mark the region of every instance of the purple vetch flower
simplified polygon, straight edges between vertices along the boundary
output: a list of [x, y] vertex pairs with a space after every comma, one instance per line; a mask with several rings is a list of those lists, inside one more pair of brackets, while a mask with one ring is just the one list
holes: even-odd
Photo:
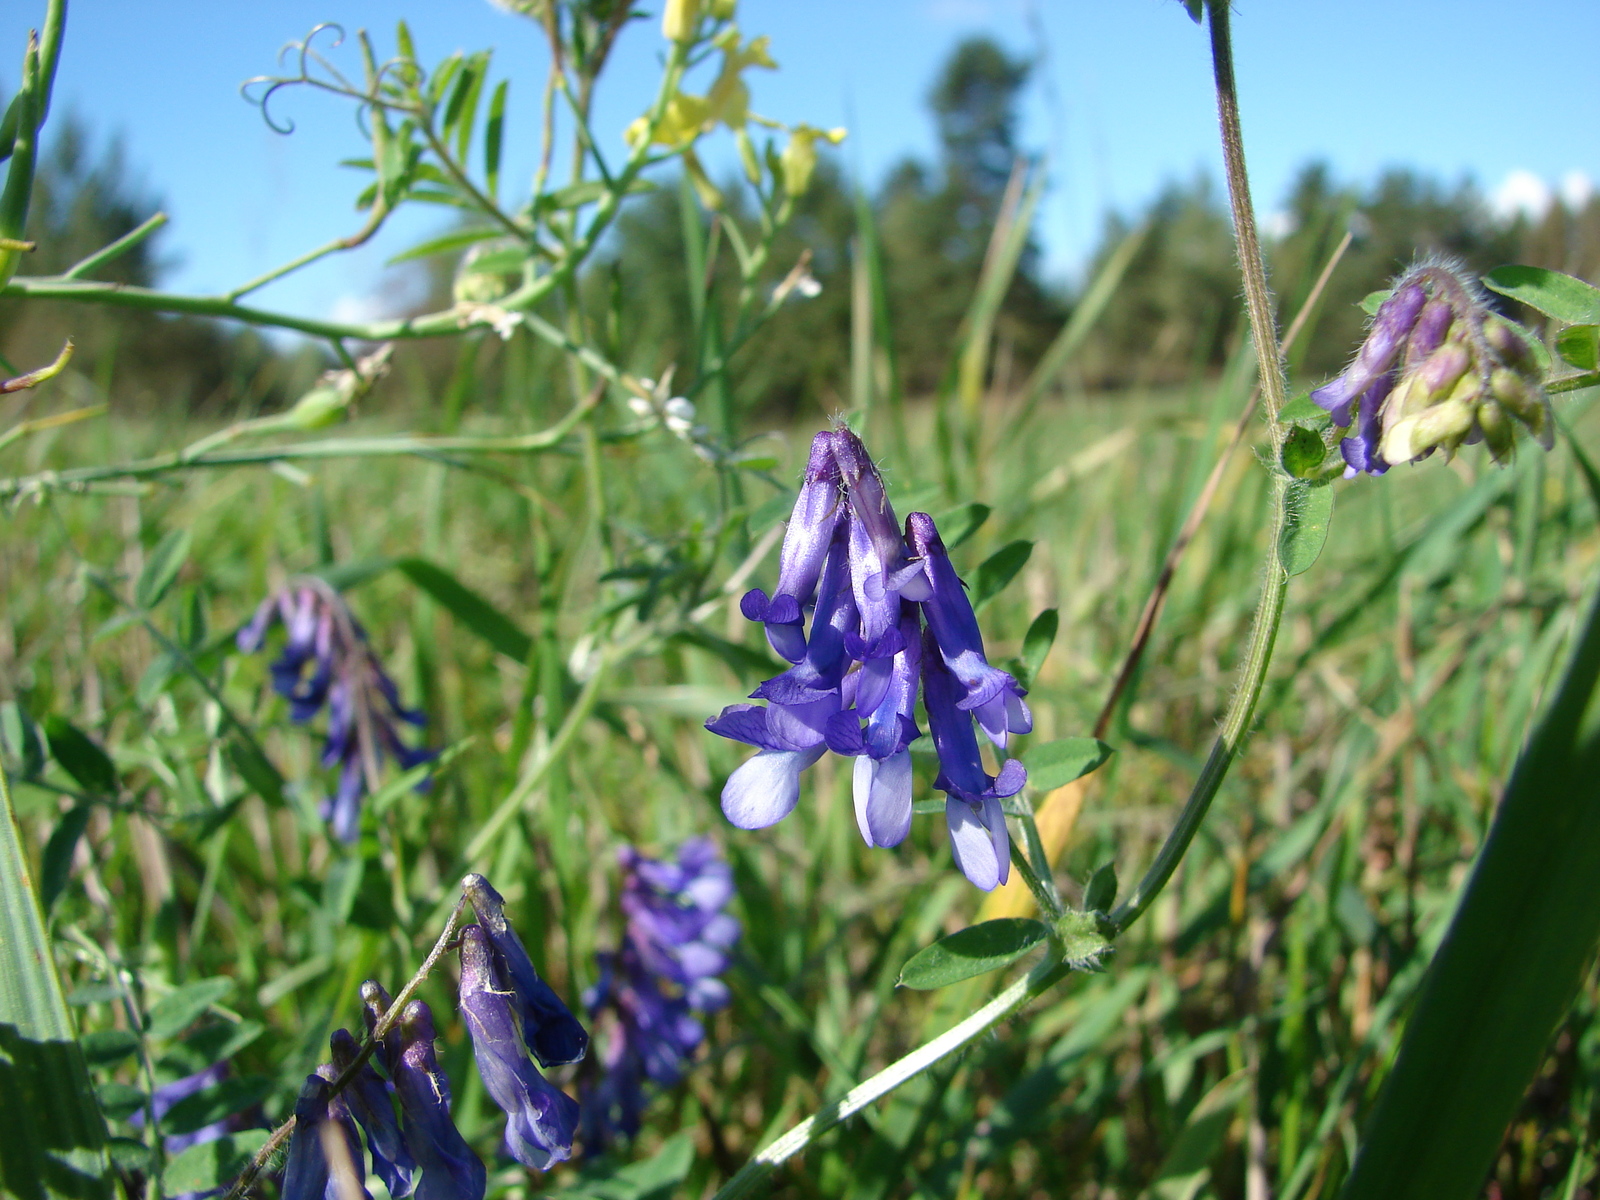
[[1348, 478], [1361, 473], [1381, 475], [1394, 463], [1422, 461], [1437, 449], [1449, 456], [1462, 445], [1486, 442], [1496, 461], [1506, 461], [1513, 450], [1513, 416], [1550, 449], [1552, 423], [1538, 368], [1512, 326], [1492, 312], [1481, 289], [1460, 268], [1426, 262], [1403, 273], [1377, 313], [1354, 362], [1341, 376], [1310, 394], [1340, 426], [1356, 426], [1340, 443]]
[[328, 1081], [315, 1073], [306, 1078], [295, 1107], [295, 1118], [281, 1192], [283, 1200], [372, 1200], [365, 1187], [360, 1144], [355, 1125], [342, 1104], [330, 1096]]
[[627, 922], [618, 951], [599, 955], [599, 980], [584, 996], [590, 1012], [607, 1023], [597, 1080], [585, 1087], [582, 1109], [583, 1135], [590, 1152], [638, 1132], [646, 1102], [646, 1084], [668, 1087], [678, 1083], [705, 1035], [696, 1015], [723, 1007], [729, 991], [718, 977], [740, 932], [737, 922], [722, 910], [733, 895], [731, 872], [709, 839], [697, 838], [684, 843], [675, 862], [649, 859], [628, 846], [618, 853], [624, 871], [621, 904]]
[[923, 682], [930, 732], [938, 753], [941, 770], [933, 786], [947, 792], [946, 811], [952, 851], [959, 869], [978, 887], [988, 892], [1009, 878], [1009, 836], [1000, 799], [1019, 793], [1026, 781], [1026, 771], [1019, 759], [1007, 760], [996, 778], [985, 773], [970, 718], [960, 709], [961, 683], [939, 655], [931, 625], [925, 643]]
[[402, 705], [397, 688], [371, 650], [364, 631], [334, 589], [320, 579], [305, 576], [263, 602], [235, 640], [243, 652], [261, 649], [272, 622], [281, 620], [287, 635], [283, 649], [270, 668], [274, 688], [289, 701], [292, 721], [307, 722], [325, 705], [330, 717], [321, 761], [324, 768], [339, 768], [339, 782], [334, 796], [323, 803], [323, 814], [340, 840], [351, 843], [358, 838], [362, 795], [379, 785], [381, 761], [387, 754], [406, 771], [433, 757], [432, 752], [405, 745], [396, 722], [422, 726], [424, 715]]
[[828, 745], [837, 754], [854, 757], [853, 794], [858, 826], [868, 846], [889, 847], [897, 845], [909, 834], [912, 812], [913, 775], [909, 744], [922, 735], [915, 722], [915, 709], [922, 666], [922, 638], [918, 604], [902, 599], [898, 632], [901, 649], [894, 655], [889, 685], [877, 706], [868, 711], [865, 729], [860, 722], [860, 706], [840, 713], [828, 725]]
[[[363, 1065], [339, 1098], [365, 1135], [371, 1157], [373, 1174], [383, 1181], [391, 1196], [397, 1199], [410, 1195], [413, 1188], [416, 1165], [404, 1142], [391, 1098], [391, 1088], [367, 1062]], [[359, 1056], [359, 1045], [349, 1031], [341, 1028], [330, 1036], [332, 1079], [343, 1073]]]
[[504, 899], [482, 875], [470, 874], [463, 879], [462, 887], [478, 917], [488, 940], [497, 990], [510, 994], [521, 1021], [524, 1042], [541, 1066], [548, 1067], [581, 1061], [590, 1043], [587, 1032], [553, 989], [540, 978], [522, 941], [504, 914]]
[[523, 1165], [542, 1170], [569, 1157], [579, 1118], [578, 1104], [538, 1073], [524, 1041], [522, 1015], [515, 1005], [516, 993], [498, 986], [490, 941], [483, 927], [471, 923], [461, 930], [461, 958], [460, 1005], [473, 1045], [478, 1068], [488, 1094], [507, 1115], [504, 1143], [511, 1156]]
[[932, 592], [922, 607], [938, 655], [966, 690], [956, 707], [971, 712], [992, 742], [1004, 749], [1008, 733], [1024, 734], [1032, 731], [1032, 716], [1023, 698], [1026, 693], [1012, 675], [988, 664], [976, 615], [929, 514], [912, 512], [907, 519], [907, 536], [914, 551], [921, 557]]
[[1338, 378], [1311, 393], [1311, 399], [1329, 412], [1337, 425], [1349, 425], [1353, 404], [1383, 373], [1387, 372], [1415, 326], [1428, 298], [1420, 283], [1410, 282], [1396, 288], [1377, 310], [1368, 335], [1350, 366]]
[[783, 540], [778, 585], [771, 600], [760, 588], [749, 590], [741, 600], [741, 611], [748, 620], [763, 622], [772, 649], [789, 662], [799, 662], [804, 655], [803, 610], [812, 600], [834, 532], [843, 517], [840, 488], [840, 471], [833, 452], [834, 433], [825, 430], [814, 436], [802, 485]]
[[[431, 1012], [425, 1003], [415, 999], [406, 1006], [397, 1025], [396, 1049], [389, 1059], [393, 1085], [401, 1109], [403, 1138], [419, 1168], [413, 1195], [419, 1200], [483, 1200], [486, 1188], [485, 1165], [468, 1146], [454, 1124], [450, 1111], [451, 1097], [449, 1081], [437, 1064], [433, 1044], [435, 1034]], [[315, 1200], [310, 1197], [294, 1198], [285, 1196], [285, 1200]]]

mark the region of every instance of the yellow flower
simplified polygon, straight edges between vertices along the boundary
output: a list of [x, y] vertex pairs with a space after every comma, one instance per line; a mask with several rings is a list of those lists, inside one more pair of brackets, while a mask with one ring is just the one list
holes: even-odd
[[805, 124], [800, 124], [790, 128], [790, 139], [780, 157], [785, 191], [792, 197], [798, 197], [807, 190], [817, 161], [816, 143], [821, 139], [837, 146], [845, 138], [847, 131], [841, 127], [825, 131]]
[[691, 42], [694, 38], [699, 18], [700, 0], [668, 0], [663, 12], [662, 23], [663, 35], [669, 40], [677, 42]]

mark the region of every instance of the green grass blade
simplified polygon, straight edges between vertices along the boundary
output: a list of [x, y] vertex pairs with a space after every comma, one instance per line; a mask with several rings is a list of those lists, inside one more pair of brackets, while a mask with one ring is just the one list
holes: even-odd
[[5, 1195], [28, 1200], [101, 1200], [109, 1197], [104, 1123], [95, 1100], [85, 1059], [67, 1010], [15, 816], [8, 783], [0, 771], [0, 959], [0, 1183]]
[[1600, 723], [1592, 704], [1600, 678], [1600, 607], [1593, 605], [1561, 687], [1517, 764], [1456, 916], [1426, 980], [1391, 1073], [1367, 1124], [1357, 1162], [1342, 1195], [1347, 1200], [1427, 1196], [1432, 1200], [1477, 1196], [1508, 1122], [1538, 1069], [1549, 1040], [1576, 993], [1600, 933], [1600, 908], [1593, 903], [1594, 882], [1600, 875]]

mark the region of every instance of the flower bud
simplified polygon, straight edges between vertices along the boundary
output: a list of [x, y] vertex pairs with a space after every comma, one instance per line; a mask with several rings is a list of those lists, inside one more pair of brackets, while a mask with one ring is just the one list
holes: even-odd
[[1399, 421], [1385, 434], [1380, 446], [1380, 452], [1386, 461], [1396, 463], [1416, 459], [1437, 446], [1452, 452], [1473, 429], [1475, 410], [1471, 403], [1453, 398], [1424, 409]]
[[1489, 387], [1492, 397], [1519, 419], [1540, 441], [1544, 448], [1550, 449], [1553, 444], [1553, 423], [1550, 418], [1548, 399], [1540, 388], [1533, 386], [1522, 374], [1500, 367], [1491, 373]]
[[674, 42], [685, 43], [692, 41], [695, 35], [700, 14], [700, 0], [667, 0], [662, 16], [662, 31], [665, 38]]
[[1486, 445], [1497, 462], [1504, 463], [1510, 459], [1514, 442], [1514, 427], [1505, 409], [1495, 398], [1489, 397], [1478, 403], [1475, 414], [1477, 426], [1482, 431]]

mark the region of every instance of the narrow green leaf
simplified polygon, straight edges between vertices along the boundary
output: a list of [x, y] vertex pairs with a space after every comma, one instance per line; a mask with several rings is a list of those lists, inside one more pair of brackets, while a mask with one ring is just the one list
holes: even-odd
[[274, 765], [252, 741], [237, 735], [229, 739], [226, 752], [229, 760], [247, 786], [269, 805], [278, 806], [284, 802], [283, 790], [284, 782], [281, 774]]
[[1001, 918], [974, 925], [943, 938], [915, 954], [902, 969], [898, 985], [920, 990], [934, 989], [997, 969], [1017, 960], [1047, 938], [1049, 930], [1042, 922], [1027, 918]]
[[115, 1065], [134, 1053], [140, 1045], [138, 1035], [126, 1030], [100, 1030], [85, 1034], [80, 1040], [86, 1060], [91, 1067], [107, 1067]]
[[45, 743], [40, 731], [25, 709], [15, 701], [0, 702], [0, 740], [9, 764], [18, 767], [22, 779], [32, 779], [42, 771], [46, 761]]
[[1511, 264], [1496, 268], [1483, 278], [1483, 283], [1493, 291], [1517, 300], [1552, 318], [1567, 324], [1600, 324], [1600, 290], [1588, 283], [1557, 271], [1518, 264]]
[[1367, 294], [1359, 303], [1359, 307], [1369, 315], [1375, 315], [1380, 307], [1393, 294], [1392, 289], [1381, 289]]
[[83, 1054], [65, 1001], [16, 822], [7, 776], [0, 770], [0, 1163], [6, 1193], [31, 1200], [109, 1200], [106, 1134]]
[[143, 610], [150, 610], [159, 603], [187, 560], [191, 547], [191, 533], [187, 530], [173, 530], [166, 535], [149, 554], [136, 584], [134, 598], [136, 606]]
[[1592, 371], [1600, 367], [1600, 325], [1573, 325], [1562, 330], [1556, 340], [1557, 351], [1568, 363], [1583, 370]]
[[1287, 516], [1280, 543], [1280, 557], [1284, 571], [1291, 577], [1304, 573], [1315, 563], [1326, 541], [1333, 505], [1333, 488], [1327, 484], [1317, 485], [1298, 480], [1289, 485], [1286, 497]]
[[131, 1137], [114, 1136], [107, 1141], [112, 1162], [116, 1170], [123, 1173], [139, 1172], [148, 1173], [152, 1157], [151, 1148], [141, 1141]]
[[505, 231], [499, 228], [484, 227], [458, 230], [426, 241], [400, 252], [389, 259], [386, 265], [394, 265], [438, 254], [450, 253], [464, 249], [476, 243], [505, 235]]
[[990, 506], [974, 502], [962, 506], [939, 517], [936, 523], [947, 550], [958, 547], [971, 537], [991, 515], [992, 510]]
[[1050, 791], [1092, 772], [1105, 762], [1114, 752], [1113, 747], [1098, 739], [1090, 737], [1073, 737], [1054, 741], [1031, 747], [1024, 756], [1023, 761], [1028, 771], [1028, 782], [1036, 791]]
[[509, 80], [501, 80], [492, 94], [487, 117], [485, 132], [485, 162], [488, 191], [491, 198], [498, 198], [498, 188], [504, 133], [504, 118]]
[[1116, 900], [1118, 888], [1118, 879], [1114, 863], [1106, 863], [1095, 870], [1086, 886], [1084, 896], [1084, 909], [1091, 911], [1109, 913]]
[[265, 1143], [271, 1134], [265, 1130], [247, 1130], [212, 1141], [192, 1146], [167, 1164], [161, 1181], [168, 1196], [212, 1191], [223, 1187], [239, 1173], [250, 1159]]
[[163, 650], [153, 658], [141, 675], [135, 690], [136, 699], [141, 708], [149, 708], [165, 690], [179, 670], [181, 665], [177, 655]]
[[1029, 678], [1030, 685], [1042, 667], [1056, 638], [1059, 626], [1059, 614], [1057, 609], [1051, 608], [1042, 611], [1030, 625], [1023, 639], [1021, 659]]
[[214, 977], [180, 987], [167, 995], [151, 1007], [146, 1020], [147, 1036], [153, 1039], [169, 1039], [181, 1033], [206, 1012], [212, 1004], [219, 1001], [233, 990], [233, 981], [225, 977]]
[[87, 823], [91, 810], [88, 805], [78, 805], [62, 816], [46, 843], [41, 856], [40, 885], [40, 904], [47, 917], [69, 880], [73, 856]]
[[112, 1081], [100, 1084], [95, 1091], [101, 1111], [112, 1120], [124, 1121], [146, 1105], [146, 1093], [135, 1087], [124, 1083]]
[[119, 790], [117, 772], [111, 760], [100, 746], [60, 714], [51, 714], [45, 721], [45, 731], [52, 757], [84, 790], [100, 796], [115, 797]]
[[973, 576], [973, 608], [979, 609], [996, 596], [1021, 570], [1031, 556], [1033, 541], [1019, 540], [1010, 543], [998, 550], [979, 566]]
[[1283, 424], [1295, 424], [1318, 430], [1330, 427], [1331, 421], [1328, 412], [1310, 398], [1309, 393], [1303, 393], [1286, 402], [1279, 412], [1279, 421]]
[[273, 1082], [269, 1077], [258, 1075], [224, 1079], [174, 1103], [162, 1120], [162, 1133], [168, 1135], [192, 1133], [208, 1125], [258, 1104], [272, 1092]]
[[410, 580], [497, 651], [519, 662], [526, 662], [531, 648], [531, 639], [509, 618], [478, 593], [463, 584], [444, 568], [421, 558], [403, 558], [394, 563]]

